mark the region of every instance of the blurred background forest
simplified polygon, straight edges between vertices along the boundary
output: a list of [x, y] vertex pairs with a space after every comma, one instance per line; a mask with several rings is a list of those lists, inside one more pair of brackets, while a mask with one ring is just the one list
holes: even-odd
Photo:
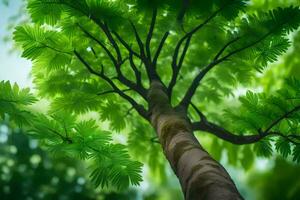
[[[116, 191], [95, 189], [90, 182], [86, 173], [86, 165], [76, 160], [50, 155], [40, 147], [37, 141], [29, 138], [22, 130], [13, 127], [6, 121], [1, 121], [0, 126], [0, 199], [7, 200], [23, 199], [21, 200], [52, 199], [64, 200], [71, 199], [92, 199], [125, 200], [141, 199], [156, 200], [182, 200], [179, 184], [169, 168], [164, 162], [161, 154], [152, 156], [161, 157], [159, 163], [155, 160], [147, 164], [156, 165], [156, 173], [151, 172], [145, 167], [143, 176], [144, 180], [140, 186], [131, 188], [125, 191]], [[245, 161], [240, 164], [228, 158], [227, 153], [222, 150], [217, 139], [212, 143], [210, 138], [199, 136], [203, 144], [210, 153], [224, 165], [231, 175], [245, 199], [254, 200], [298, 200], [300, 196], [300, 166], [287, 159], [282, 159], [280, 155], [273, 154], [272, 158], [246, 158], [252, 162]], [[29, 87], [33, 88], [30, 76], [30, 62], [26, 61], [20, 57], [20, 52], [15, 48], [11, 38], [14, 26], [27, 20], [24, 0], [2, 0], [0, 7], [0, 35], [1, 39], [0, 46], [0, 80], [7, 80], [18, 83], [22, 87]], [[291, 76], [300, 77], [300, 30], [290, 35], [293, 42], [292, 48], [277, 62], [256, 77], [253, 81], [253, 85], [262, 87], [257, 89], [272, 91], [280, 87], [284, 78]], [[252, 0], [248, 9], [259, 10], [265, 10], [281, 6], [300, 5], [300, 0]], [[232, 146], [232, 151], [235, 151], [235, 146]]]

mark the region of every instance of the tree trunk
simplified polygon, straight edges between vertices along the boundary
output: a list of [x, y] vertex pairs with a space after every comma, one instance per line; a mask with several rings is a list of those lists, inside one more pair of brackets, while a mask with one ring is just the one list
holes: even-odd
[[179, 180], [184, 196], [186, 200], [238, 200], [243, 199], [236, 188], [234, 183], [225, 169], [206, 152], [199, 143], [193, 134], [190, 122], [189, 121], [185, 114], [172, 108], [164, 86], [160, 82], [152, 81], [148, 96], [150, 113], [150, 120], [152, 125], [156, 131], [166, 157]]

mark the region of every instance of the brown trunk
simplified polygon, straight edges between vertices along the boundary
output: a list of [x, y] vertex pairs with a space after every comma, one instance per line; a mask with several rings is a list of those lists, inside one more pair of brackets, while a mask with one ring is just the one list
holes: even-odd
[[152, 82], [149, 94], [149, 105], [151, 113], [150, 119], [152, 125], [155, 129], [163, 149], [164, 153], [180, 182], [185, 199], [190, 200], [238, 200], [242, 199], [235, 185], [226, 170], [205, 151], [194, 136], [192, 130], [191, 125], [185, 114], [175, 110], [170, 104], [168, 97], [162, 84], [158, 82]]

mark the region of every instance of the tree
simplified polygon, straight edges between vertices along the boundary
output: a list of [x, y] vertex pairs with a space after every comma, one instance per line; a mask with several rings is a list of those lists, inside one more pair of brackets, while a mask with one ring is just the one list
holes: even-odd
[[[164, 153], [179, 181], [186, 199], [242, 199], [235, 185], [224, 168], [206, 152], [194, 135], [195, 130], [212, 134], [221, 139], [237, 145], [247, 145], [241, 148], [244, 154], [243, 165], [247, 166], [254, 150], [258, 156], [271, 156], [273, 142], [277, 151], [286, 157], [291, 154], [294, 161], [300, 162], [299, 108], [299, 80], [290, 76], [278, 91], [255, 93], [250, 91], [240, 97], [237, 107], [227, 102], [230, 96], [239, 96], [237, 89], [240, 85], [251, 88], [251, 81], [257, 71], [262, 73], [267, 66], [285, 52], [291, 44], [288, 36], [300, 26], [300, 7], [277, 8], [266, 12], [247, 10], [248, 2], [243, 0], [183, 1], [174, 2], [170, 0], [153, 1], [143, 0], [110, 1], [106, 0], [28, 0], [28, 10], [33, 23], [17, 27], [14, 36], [15, 41], [23, 48], [23, 56], [33, 61], [32, 73], [39, 98], [45, 98], [50, 103], [48, 115], [41, 114], [28, 110], [28, 106], [37, 100], [26, 90], [21, 90], [16, 86], [1, 82], [4, 97], [0, 103], [4, 105], [0, 113], [5, 113], [16, 123], [27, 126], [32, 135], [40, 139], [51, 151], [93, 160], [91, 177], [95, 184], [103, 187], [111, 185], [121, 188], [137, 184], [141, 181], [141, 163], [131, 160], [125, 146], [114, 143], [109, 132], [100, 130], [96, 121], [85, 115], [93, 111], [100, 112], [100, 120], [109, 122], [110, 128], [118, 132], [124, 131], [126, 125], [131, 130], [128, 135], [130, 144], [147, 140], [159, 142]], [[149, 129], [150, 124], [155, 131], [158, 141], [150, 135], [141, 133]], [[221, 102], [228, 105], [224, 114], [217, 108]]]

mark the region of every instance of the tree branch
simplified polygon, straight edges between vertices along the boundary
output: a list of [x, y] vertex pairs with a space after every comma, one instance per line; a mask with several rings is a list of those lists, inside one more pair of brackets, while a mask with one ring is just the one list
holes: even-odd
[[142, 85], [141, 74], [141, 73], [136, 66], [134, 62], [133, 55], [133, 53], [131, 52], [129, 52], [129, 57], [130, 65], [132, 69], [134, 72], [136, 80], [137, 85]]
[[100, 27], [103, 31], [114, 48], [116, 52], [117, 56], [117, 59], [119, 63], [122, 61], [122, 56], [118, 45], [112, 35], [106, 23], [98, 23]]
[[162, 38], [160, 42], [157, 50], [155, 54], [152, 62], [154, 67], [156, 67], [157, 61], [161, 51], [166, 40], [169, 35], [169, 31], [167, 31]]
[[230, 57], [240, 52], [253, 46], [257, 44], [263, 40], [271, 34], [272, 34], [273, 31], [271, 31], [269, 32], [257, 40], [245, 46], [235, 50], [229, 53], [223, 57], [219, 59], [218, 60], [219, 57], [229, 45], [237, 41], [240, 38], [236, 38], [230, 41], [226, 44], [224, 46], [217, 54], [213, 60], [202, 70], [201, 70], [192, 82], [185, 95], [181, 102], [180, 101], [179, 106], [182, 106], [186, 108], [191, 100], [200, 82], [204, 77], [213, 67], [226, 60]]
[[[114, 90], [110, 90], [106, 91], [96, 94], [100, 96], [103, 95], [114, 93], [116, 93], [116, 91]], [[125, 90], [120, 90], [123, 92], [129, 91], [132, 89], [123, 89]]]
[[117, 32], [113, 31], [112, 32], [121, 43], [128, 51], [129, 52], [136, 56], [137, 57], [141, 59], [141, 56], [133, 50], [130, 46]]
[[300, 109], [300, 105], [298, 106], [297, 106], [291, 110], [287, 112], [283, 115], [277, 119], [272, 123], [268, 126], [264, 132], [268, 132], [282, 120], [286, 118], [293, 113], [299, 111]]
[[[85, 34], [90, 38], [98, 43], [105, 51], [113, 63], [116, 69], [118, 76], [119, 77], [117, 77], [119, 81], [128, 87], [139, 93], [145, 100], [146, 98], [146, 89], [145, 89], [141, 86], [143, 85], [135, 84], [125, 77], [121, 71], [121, 65], [124, 63], [125, 59], [123, 61], [121, 54], [119, 53], [121, 55], [118, 55], [118, 60], [116, 60], [109, 50], [101, 41], [96, 38], [82, 27], [78, 23], [78, 25]], [[114, 46], [115, 46], [116, 52], [120, 52], [118, 45], [117, 45], [112, 37], [108, 28], [106, 26], [105, 30], [113, 42]]]
[[134, 31], [135, 37], [140, 49], [140, 55], [141, 59], [145, 65], [146, 70], [150, 83], [153, 80], [159, 80], [161, 82], [160, 78], [156, 72], [156, 71], [152, 64], [151, 60], [145, 55], [144, 46], [144, 45], [138, 33], [136, 28], [132, 22], [130, 22], [131, 25]]
[[[197, 26], [193, 29], [185, 34], [178, 42], [175, 48], [173, 56], [172, 65], [172, 71], [173, 71], [171, 80], [168, 87], [168, 95], [171, 96], [174, 85], [175, 86], [177, 79], [179, 73], [182, 66], [182, 64], [190, 43], [190, 41], [193, 35], [204, 26], [208, 23], [215, 17], [216, 17], [219, 12], [221, 12], [224, 7], [221, 8], [217, 10], [202, 23]], [[180, 57], [180, 60], [178, 64], [177, 62], [181, 46], [185, 40], [187, 40], [185, 44], [184, 48]]]
[[93, 40], [101, 46], [109, 57], [115, 66], [119, 65], [117, 61], [113, 55], [112, 54], [110, 50], [99, 40], [86, 30], [79, 24], [78, 25], [82, 31], [86, 34], [86, 36]]
[[206, 121], [199, 121], [201, 122], [196, 122], [192, 124], [193, 130], [198, 130], [207, 132], [212, 134], [222, 139], [231, 143], [240, 145], [245, 144], [249, 144], [254, 143], [266, 136], [260, 135], [247, 135], [241, 136], [243, 135], [238, 135], [234, 134], [227, 130], [222, 127], [210, 122]]
[[189, 36], [186, 41], [184, 48], [179, 60], [179, 62], [177, 65], [177, 59], [178, 53], [175, 55], [173, 55], [172, 67], [173, 71], [171, 80], [168, 87], [168, 95], [171, 96], [173, 88], [175, 85], [177, 81], [178, 76], [184, 60], [184, 58], [187, 52], [192, 36]]
[[239, 145], [250, 144], [257, 142], [264, 138], [268, 136], [279, 136], [285, 139], [291, 143], [296, 145], [300, 144], [300, 142], [295, 141], [290, 138], [289, 135], [283, 135], [282, 133], [274, 132], [270, 132], [262, 134], [244, 135], [237, 135], [213, 123], [206, 121], [207, 122], [202, 121], [200, 122], [196, 122], [192, 124], [193, 130], [198, 130], [207, 132], [212, 134], [230, 143]]
[[150, 26], [146, 41], [145, 46], [147, 54], [148, 59], [151, 60], [151, 49], [150, 45], [154, 29], [155, 24], [156, 22], [157, 12], [157, 8], [154, 8], [152, 13], [152, 17]]
[[111, 86], [113, 90], [123, 98], [128, 101], [141, 116], [148, 120], [147, 112], [145, 108], [141, 105], [139, 104], [133, 99], [129, 96], [124, 93], [123, 91], [118, 88], [112, 80], [105, 75], [103, 69], [103, 65], [100, 73], [99, 73], [94, 70], [93, 69], [83, 58], [75, 49], [74, 52], [74, 53], [76, 56], [83, 64], [88, 70], [91, 73], [98, 76], [99, 77], [105, 81]]
[[203, 121], [206, 121], [207, 120], [205, 115], [196, 107], [196, 105], [191, 102], [190, 104], [191, 104], [193, 108], [196, 112], [200, 118], [202, 122]]
[[[292, 135], [285, 135], [281, 133], [277, 132], [271, 132], [270, 130], [282, 120], [287, 117], [291, 114], [300, 110], [300, 106], [296, 106], [296, 107], [289, 111], [284, 114], [277, 119], [264, 131], [259, 131], [259, 134], [247, 135], [236, 135], [220, 126], [211, 122], [207, 121], [206, 117], [199, 111], [203, 117], [202, 117], [200, 122], [198, 122], [192, 123], [193, 130], [198, 130], [207, 132], [212, 134], [226, 141], [231, 142], [231, 143], [240, 145], [243, 144], [249, 144], [254, 143], [268, 136], [279, 136], [296, 145], [296, 144], [300, 144], [300, 142], [295, 141], [290, 138], [294, 138], [298, 139], [296, 135], [290, 134]], [[196, 107], [195, 108], [198, 110]]]
[[221, 49], [216, 55], [213, 60], [215, 61], [219, 60], [218, 59], [226, 49], [228, 47], [232, 44], [239, 40], [241, 37], [237, 37], [233, 39], [224, 45]]

